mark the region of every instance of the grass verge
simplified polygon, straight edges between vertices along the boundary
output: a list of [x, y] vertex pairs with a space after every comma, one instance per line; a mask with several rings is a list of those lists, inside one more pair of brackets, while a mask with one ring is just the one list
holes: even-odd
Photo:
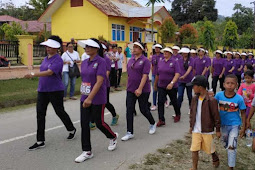
[[[36, 103], [37, 93], [38, 82], [39, 78], [35, 78], [31, 79], [20, 79], [4, 80], [0, 80], [0, 109], [9, 108], [18, 106], [31, 104]], [[80, 95], [80, 92], [81, 78], [78, 78], [76, 81], [75, 91], [75, 95]], [[121, 88], [123, 91], [126, 87], [127, 75], [128, 74], [124, 73], [122, 75], [121, 84], [119, 85], [123, 86]], [[68, 92], [70, 91], [70, 87], [69, 85]]]

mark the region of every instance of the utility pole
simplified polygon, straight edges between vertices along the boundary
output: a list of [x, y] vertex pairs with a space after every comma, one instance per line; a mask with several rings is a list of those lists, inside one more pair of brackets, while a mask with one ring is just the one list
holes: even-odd
[[255, 46], [255, 1], [254, 1], [249, 4], [253, 4], [254, 6], [254, 20], [253, 33], [253, 50]]

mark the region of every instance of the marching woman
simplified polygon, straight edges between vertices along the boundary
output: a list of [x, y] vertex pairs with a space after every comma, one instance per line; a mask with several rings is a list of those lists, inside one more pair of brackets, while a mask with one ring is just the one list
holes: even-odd
[[246, 64], [251, 64], [254, 68], [255, 66], [255, 61], [253, 57], [254, 57], [253, 53], [248, 53], [248, 57], [246, 61]]
[[92, 148], [91, 149], [90, 130], [89, 123], [92, 117], [94, 119], [97, 127], [103, 133], [104, 133], [107, 138], [110, 139], [110, 143], [107, 149], [111, 151], [116, 148], [117, 144], [117, 140], [118, 134], [113, 132], [109, 126], [104, 122], [104, 109], [107, 102], [107, 91], [106, 78], [107, 80], [106, 71], [106, 62], [104, 58], [103, 49], [101, 43], [96, 39], [91, 38], [87, 40], [78, 42], [80, 45], [86, 48], [86, 51], [90, 58], [83, 61], [81, 67], [81, 74], [82, 82], [80, 92], [81, 90], [81, 126], [82, 148], [83, 152], [80, 156], [75, 159], [75, 162], [80, 163], [84, 161], [93, 157]]
[[[160, 59], [160, 58], [164, 58], [164, 55], [160, 52], [162, 48], [163, 47], [159, 44], [155, 44], [157, 45], [154, 45], [155, 50], [155, 54], [152, 57], [151, 64], [152, 62], [152, 86], [154, 87], [154, 85], [157, 69], [156, 71], [158, 63]], [[151, 107], [151, 111], [155, 111], [157, 108], [157, 92], [156, 90], [155, 92], [153, 87], [153, 106]]]
[[206, 75], [207, 81], [208, 82], [207, 85], [207, 89], [210, 89], [209, 82], [208, 80], [210, 76], [211, 71], [210, 73], [211, 62], [211, 58], [210, 58], [208, 50], [205, 51], [205, 57], [206, 55], [207, 62], [209, 66], [208, 66]]
[[197, 57], [198, 59], [197, 53], [198, 52], [194, 49], [191, 49], [190, 52], [191, 57], [195, 60]]
[[182, 105], [185, 88], [186, 88], [186, 90], [189, 102], [189, 106], [190, 106], [192, 98], [192, 86], [187, 86], [187, 83], [190, 83], [193, 78], [193, 75], [192, 70], [194, 66], [194, 59], [190, 56], [190, 52], [189, 48], [185, 47], [178, 52], [182, 55], [182, 57], [178, 63], [179, 63], [180, 71], [180, 75], [178, 87], [178, 107], [181, 108], [181, 104]]
[[234, 74], [237, 76], [238, 80], [238, 88], [241, 84], [241, 76], [244, 64], [244, 63], [241, 58], [241, 54], [238, 52], [235, 53], [235, 57], [234, 61], [235, 63], [235, 67]]
[[177, 61], [183, 57], [179, 54], [180, 48], [179, 46], [173, 46], [172, 49], [173, 53], [172, 58], [173, 59]]
[[72, 140], [75, 136], [76, 130], [69, 116], [65, 111], [63, 103], [64, 93], [64, 89], [65, 89], [64, 85], [62, 81], [62, 75], [63, 61], [58, 53], [58, 49], [62, 47], [62, 40], [57, 36], [51, 36], [48, 40], [40, 44], [46, 46], [48, 56], [44, 59], [40, 67], [40, 73], [32, 73], [24, 76], [27, 78], [39, 77], [38, 93], [37, 100], [36, 111], [37, 109], [37, 142], [33, 146], [29, 147], [29, 150], [34, 150], [45, 147], [45, 120], [47, 107], [49, 103], [51, 103], [57, 115], [61, 120], [64, 124], [66, 128], [69, 132], [68, 140]]
[[223, 54], [221, 50], [216, 50], [215, 53], [215, 58], [213, 58], [212, 65], [212, 70], [211, 68], [212, 76], [212, 86], [214, 94], [216, 94], [216, 92], [218, 81], [220, 81], [220, 87], [223, 92], [224, 88], [224, 85], [223, 87], [224, 79], [224, 68], [223, 70], [225, 59], [223, 58]]
[[223, 71], [224, 69], [224, 75], [225, 77], [230, 74], [233, 74], [233, 72], [235, 68], [235, 63], [233, 59], [233, 53], [229, 51], [226, 51], [225, 53], [227, 57], [224, 62]]
[[194, 77], [196, 75], [202, 75], [206, 77], [206, 73], [207, 73], [209, 66], [210, 68], [210, 63], [208, 63], [208, 59], [206, 59], [205, 54], [205, 50], [203, 48], [199, 48], [198, 51], [198, 55], [199, 55], [197, 59], [195, 59], [194, 64], [194, 68], [193, 73]]
[[135, 42], [133, 48], [133, 55], [131, 59], [129, 61], [127, 67], [128, 79], [127, 88], [126, 107], [127, 111], [126, 115], [127, 125], [127, 132], [125, 136], [121, 138], [122, 141], [126, 141], [133, 138], [134, 137], [133, 124], [135, 108], [136, 101], [138, 100], [140, 110], [142, 114], [146, 117], [150, 124], [149, 133], [150, 134], [154, 134], [156, 130], [156, 124], [154, 118], [153, 118], [148, 105], [148, 101], [151, 89], [151, 88], [148, 76], [150, 72], [150, 67], [151, 65], [148, 59], [143, 55], [144, 47], [141, 43], [137, 42]]
[[157, 74], [154, 85], [155, 91], [157, 88], [158, 92], [158, 107], [159, 121], [157, 124], [158, 127], [165, 125], [164, 109], [164, 105], [167, 94], [169, 96], [175, 111], [174, 123], [175, 122], [176, 123], [180, 121], [181, 112], [180, 111], [180, 107], [178, 107], [177, 97], [178, 87], [178, 80], [180, 76], [180, 68], [178, 63], [173, 57], [172, 59], [173, 52], [171, 48], [167, 47], [163, 49], [164, 53], [164, 59], [160, 60], [158, 64]]

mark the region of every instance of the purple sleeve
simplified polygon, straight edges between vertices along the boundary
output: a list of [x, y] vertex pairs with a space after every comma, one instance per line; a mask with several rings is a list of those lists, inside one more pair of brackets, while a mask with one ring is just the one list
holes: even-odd
[[193, 69], [194, 67], [194, 60], [195, 59], [191, 58], [190, 59], [189, 67], [190, 65]]
[[226, 67], [226, 63], [227, 63], [225, 59], [223, 62], [223, 67]]
[[181, 74], [180, 69], [179, 63], [176, 61], [175, 64], [175, 73], [177, 73]]
[[63, 61], [60, 57], [59, 59], [57, 59], [51, 63], [49, 67], [47, 68], [49, 69], [55, 73], [56, 74], [60, 72], [62, 72], [63, 66]]
[[106, 55], [105, 59], [106, 63], [106, 67], [107, 71], [111, 71], [111, 61]]
[[143, 74], [149, 74], [150, 73], [150, 69], [151, 65], [149, 60], [147, 59], [144, 61]]
[[211, 65], [211, 58], [208, 57], [206, 61], [206, 67], [210, 67]]
[[105, 60], [102, 59], [100, 63], [98, 63], [98, 66], [96, 75], [99, 76], [103, 76], [105, 79], [106, 75], [106, 64]]

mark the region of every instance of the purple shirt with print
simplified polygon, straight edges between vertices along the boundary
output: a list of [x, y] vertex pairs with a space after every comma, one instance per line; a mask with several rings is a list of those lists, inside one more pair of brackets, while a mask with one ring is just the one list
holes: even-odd
[[212, 66], [214, 70], [213, 74], [213, 78], [215, 76], [219, 76], [222, 72], [224, 65], [225, 59], [223, 58], [213, 58]]
[[194, 68], [196, 72], [195, 76], [196, 75], [202, 75], [203, 72], [206, 67], [208, 67], [209, 63], [208, 64], [208, 59], [206, 59], [205, 55], [204, 57], [200, 59], [200, 58], [195, 59], [194, 64]]
[[160, 59], [160, 58], [164, 58], [164, 56], [161, 52], [159, 55], [156, 55], [156, 54], [152, 56], [152, 58], [151, 63], [153, 67], [152, 71], [152, 75], [156, 75], [157, 71], [157, 69], [156, 71], [158, 63]]
[[[148, 75], [150, 73], [150, 69], [151, 65], [149, 60], [143, 55], [140, 57], [139, 57], [136, 61], [134, 56], [131, 57], [128, 63], [127, 68], [128, 78], [127, 91], [134, 93], [138, 88], [141, 82], [143, 75], [146, 74]], [[142, 91], [143, 93], [147, 93], [151, 91], [150, 83], [148, 78], [144, 86]]]
[[233, 59], [228, 60], [227, 58], [224, 63], [224, 66], [225, 70], [224, 75], [226, 76], [230, 74], [233, 74], [233, 72], [231, 73], [228, 71], [231, 70], [234, 65], [235, 68], [235, 63]]
[[245, 64], [251, 64], [251, 65], [255, 64], [255, 60], [253, 58], [251, 59], [248, 58], [248, 60], [247, 58]]
[[[192, 67], [192, 68], [191, 72], [187, 75], [185, 79], [181, 80], [180, 78], [179, 81], [181, 83], [187, 83], [191, 82], [191, 81], [193, 77], [193, 72], [192, 72], [194, 65], [194, 60], [191, 56], [188, 61], [188, 67]], [[178, 62], [180, 69], [180, 75], [182, 76], [188, 71], [184, 68], [184, 64], [185, 62], [183, 56]]]
[[47, 92], [62, 91], [64, 90], [64, 86], [62, 80], [62, 75], [63, 61], [58, 53], [50, 58], [46, 57], [45, 58], [42, 63], [40, 67], [40, 72], [47, 71], [49, 68], [52, 72], [53, 70], [53, 74], [49, 76], [41, 77], [39, 79], [38, 92]]
[[171, 58], [177, 61], [183, 57], [179, 54], [175, 55], [171, 55], [173, 56]]
[[[158, 70], [157, 74], [159, 77], [158, 83], [158, 87], [162, 88], [166, 88], [168, 85], [173, 79], [176, 73], [180, 73], [180, 69], [179, 64], [175, 59], [171, 57], [170, 59], [166, 61], [165, 59], [161, 59], [158, 64]], [[176, 82], [173, 87], [176, 88], [178, 87], [178, 83]]]
[[235, 64], [234, 74], [237, 75], [241, 75], [242, 73], [242, 71], [238, 71], [239, 68], [244, 65], [242, 59], [236, 59], [234, 60]]
[[[87, 83], [91, 85], [91, 90], [92, 92], [93, 88], [97, 81], [97, 76], [102, 76], [104, 79], [104, 81], [102, 85], [97, 93], [93, 99], [92, 102], [93, 105], [99, 105], [106, 104], [107, 100], [106, 87], [106, 63], [105, 59], [98, 55], [94, 57], [94, 58], [91, 62], [90, 59], [88, 59], [84, 60], [81, 65], [81, 78], [83, 83]], [[81, 102], [85, 102], [83, 101], [89, 96], [87, 95], [81, 95]]]
[[[106, 69], [107, 71], [111, 71], [111, 66], [112, 62], [111, 61], [106, 54], [105, 56], [104, 54], [104, 58], [106, 62]], [[110, 81], [108, 76], [106, 81], [107, 87], [110, 87]]]

